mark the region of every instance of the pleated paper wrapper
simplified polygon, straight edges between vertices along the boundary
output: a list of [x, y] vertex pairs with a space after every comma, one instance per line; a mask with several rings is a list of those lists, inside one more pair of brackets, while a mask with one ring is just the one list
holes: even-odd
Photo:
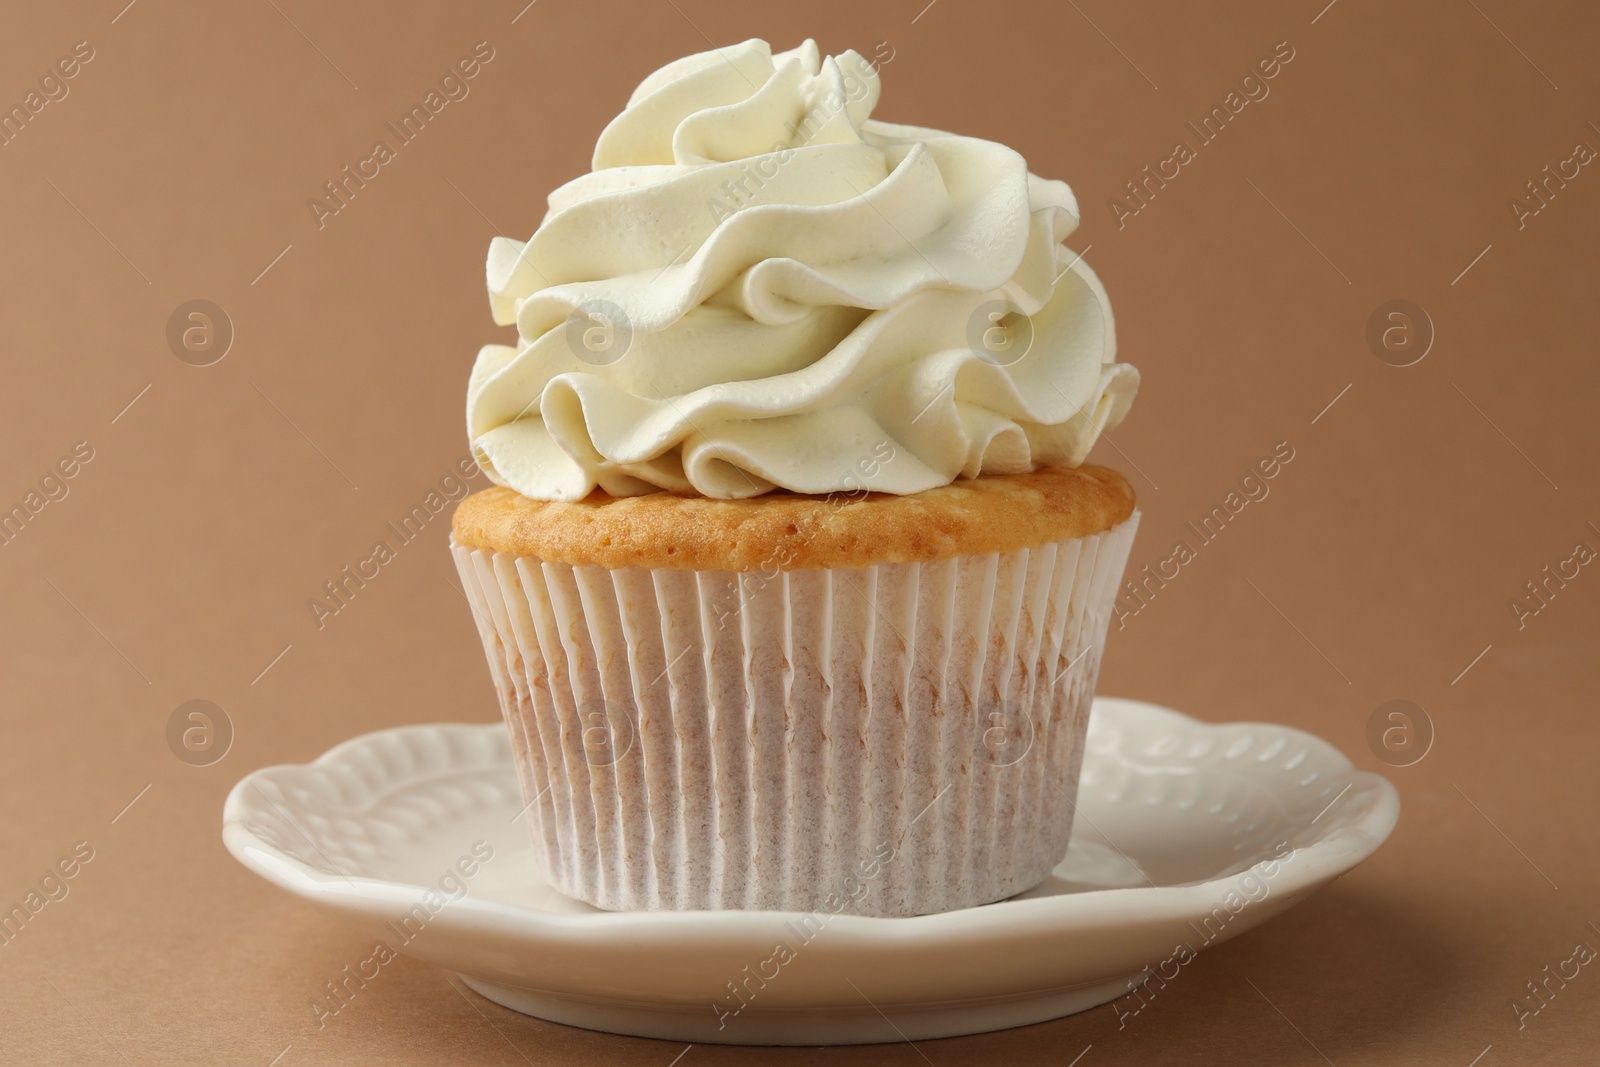
[[894, 916], [934, 913], [1003, 899], [1041, 883], [1066, 852], [1091, 700], [1114, 599], [1138, 521], [1138, 513], [1104, 533], [1033, 548], [926, 563], [886, 563], [867, 568], [743, 572], [575, 566], [452, 545], [510, 732], [538, 862], [557, 891], [607, 910], [764, 909]]

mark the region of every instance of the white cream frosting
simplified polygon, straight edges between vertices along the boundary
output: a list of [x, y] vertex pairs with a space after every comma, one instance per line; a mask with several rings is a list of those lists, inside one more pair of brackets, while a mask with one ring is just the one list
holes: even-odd
[[823, 59], [813, 41], [777, 55], [761, 40], [678, 59], [648, 77], [598, 139], [591, 172], [552, 192], [547, 215], [529, 242], [495, 238], [487, 260], [491, 308], [497, 324], [517, 324], [518, 346], [490, 345], [479, 351], [468, 388], [468, 428], [476, 458], [491, 479], [534, 499], [577, 500], [598, 486], [615, 496], [665, 490], [733, 500], [782, 488], [811, 495], [865, 489], [906, 495], [975, 475], [1081, 463], [1102, 430], [1120, 422], [1138, 388], [1138, 371], [1116, 361], [1114, 324], [1105, 290], [1081, 258], [1062, 244], [1080, 220], [1069, 186], [1029, 174], [1021, 155], [995, 142], [869, 119], [879, 93], [878, 73], [855, 51]]

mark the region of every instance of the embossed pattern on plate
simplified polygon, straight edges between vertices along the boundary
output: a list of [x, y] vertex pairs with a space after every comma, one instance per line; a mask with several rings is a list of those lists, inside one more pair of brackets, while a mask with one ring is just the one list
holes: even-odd
[[1041, 1021], [1111, 1001], [1182, 943], [1198, 950], [1256, 926], [1368, 857], [1386, 838], [1398, 816], [1398, 795], [1384, 778], [1356, 770], [1333, 746], [1300, 731], [1264, 723], [1205, 724], [1154, 704], [1100, 697], [1094, 704], [1071, 848], [1045, 884], [1000, 903], [911, 919], [773, 912], [601, 912], [551, 890], [535, 866], [505, 728], [500, 724], [410, 726], [355, 737], [309, 764], [271, 767], [251, 773], [234, 788], [224, 808], [224, 841], [240, 862], [272, 882], [330, 909], [390, 924], [392, 948], [459, 972], [475, 990], [509, 1007], [572, 1025], [683, 1041], [765, 1044], [835, 1044], [951, 1036]]

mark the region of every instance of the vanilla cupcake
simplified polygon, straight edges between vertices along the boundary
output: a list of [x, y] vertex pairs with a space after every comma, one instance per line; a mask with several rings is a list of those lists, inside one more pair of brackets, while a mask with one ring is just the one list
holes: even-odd
[[469, 382], [468, 427], [476, 459], [497, 487], [467, 498], [454, 515], [453, 546], [511, 734], [541, 866], [558, 890], [606, 909], [776, 909], [908, 916], [995, 901], [1038, 884], [1065, 853], [1089, 707], [1110, 611], [1137, 521], [1132, 489], [1115, 471], [1081, 465], [1101, 430], [1120, 421], [1137, 389], [1137, 371], [1117, 362], [1110, 306], [1094, 273], [1062, 243], [1078, 221], [1069, 187], [1031, 175], [1018, 154], [993, 142], [869, 119], [879, 94], [876, 70], [854, 52], [823, 59], [812, 41], [783, 54], [753, 40], [672, 63], [648, 77], [598, 139], [592, 172], [551, 193], [549, 213], [528, 243], [496, 239], [487, 267], [494, 319], [518, 327], [518, 345], [484, 347]]

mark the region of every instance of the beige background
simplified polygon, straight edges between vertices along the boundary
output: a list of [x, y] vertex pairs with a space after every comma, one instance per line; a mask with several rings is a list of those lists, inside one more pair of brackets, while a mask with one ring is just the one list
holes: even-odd
[[[306, 1002], [371, 940], [260, 881], [227, 856], [217, 834], [226, 790], [250, 768], [310, 758], [351, 735], [395, 723], [495, 718], [493, 695], [437, 522], [320, 631], [305, 604], [466, 453], [461, 411], [472, 354], [493, 339], [481, 274], [492, 234], [529, 235], [549, 189], [585, 170], [595, 136], [642, 76], [669, 58], [758, 35], [786, 47], [811, 34], [828, 50], [892, 48], [879, 116], [999, 139], [1078, 191], [1086, 221], [1075, 237], [1113, 294], [1124, 356], [1146, 375], [1131, 418], [1096, 454], [1135, 479], [1145, 516], [1133, 566], [1152, 563], [1278, 441], [1296, 452], [1271, 489], [1112, 638], [1101, 690], [1170, 704], [1209, 720], [1270, 718], [1317, 732], [1398, 785], [1401, 824], [1375, 859], [1277, 921], [1205, 955], [1126, 1032], [1107, 1008], [1027, 1029], [943, 1042], [837, 1050], [689, 1049], [677, 1063], [1065, 1063], [1091, 1044], [1082, 1067], [1134, 1062], [1420, 1064], [1593, 1062], [1600, 975], [1586, 968], [1520, 1031], [1512, 1003], [1581, 941], [1600, 948], [1600, 863], [1594, 843], [1599, 568], [1586, 567], [1520, 630], [1507, 602], [1582, 539], [1600, 549], [1595, 350], [1600, 173], [1587, 166], [1520, 230], [1508, 201], [1581, 140], [1600, 148], [1600, 13], [1585, 5], [1353, 0], [1198, 5], [897, 0], [770, 5], [701, 0], [414, 5], [102, 0], [9, 6], [0, 15], [0, 102], [10, 107], [82, 39], [95, 56], [0, 154], [3, 213], [0, 504], [9, 509], [79, 440], [95, 457], [0, 553], [0, 902], [13, 903], [80, 840], [96, 857], [0, 957], [0, 1059], [17, 1063], [486, 1063], [672, 1063], [681, 1046], [582, 1032], [462, 1000], [437, 969], [403, 960], [320, 1031]], [[479, 40], [496, 56], [427, 130], [320, 231], [304, 205]], [[1200, 156], [1120, 230], [1107, 203], [1282, 40], [1296, 57]], [[1420, 303], [1437, 331], [1427, 358], [1405, 369], [1379, 362], [1364, 339], [1369, 314], [1392, 298]], [[187, 767], [166, 746], [167, 717], [194, 697], [220, 703], [238, 734], [216, 766]], [[1419, 703], [1437, 735], [1420, 763], [1388, 770], [1364, 740], [1369, 715], [1391, 698]], [[196, 297], [225, 308], [237, 334], [226, 359], [194, 368], [167, 349], [168, 315]]]

